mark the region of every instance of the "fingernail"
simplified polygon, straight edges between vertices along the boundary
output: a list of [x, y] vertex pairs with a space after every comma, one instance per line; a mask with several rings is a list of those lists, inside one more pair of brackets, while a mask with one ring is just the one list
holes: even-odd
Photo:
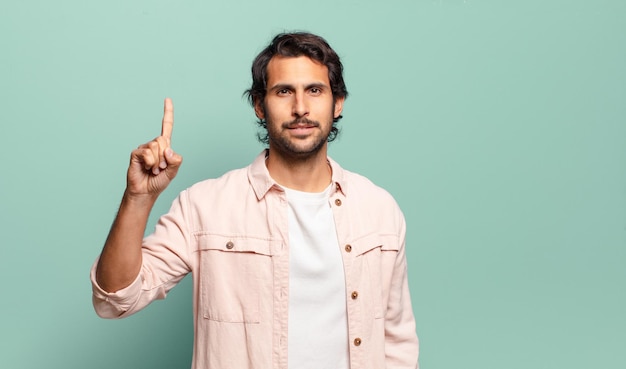
[[160, 169], [158, 168], [153, 168], [152, 172], [153, 172], [154, 175], [158, 175], [160, 173]]
[[166, 161], [161, 161], [159, 165], [160, 170], [161, 169], [165, 169], [167, 166], [167, 165]]
[[167, 148], [165, 151], [165, 156], [168, 158], [172, 157], [173, 153], [172, 149], [171, 148]]

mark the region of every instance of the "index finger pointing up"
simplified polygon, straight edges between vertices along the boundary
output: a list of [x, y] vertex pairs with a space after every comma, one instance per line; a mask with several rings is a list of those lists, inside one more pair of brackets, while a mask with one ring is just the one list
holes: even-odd
[[174, 121], [174, 112], [173, 103], [171, 98], [166, 98], [164, 102], [164, 113], [162, 121], [162, 129], [161, 136], [162, 136], [169, 140], [171, 137]]

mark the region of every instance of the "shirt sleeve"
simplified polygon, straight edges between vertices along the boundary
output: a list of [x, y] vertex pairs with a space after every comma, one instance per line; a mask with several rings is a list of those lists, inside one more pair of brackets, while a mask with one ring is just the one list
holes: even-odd
[[106, 292], [96, 282], [95, 273], [98, 260], [92, 266], [90, 275], [92, 286], [92, 298], [94, 309], [99, 316], [105, 318], [122, 318], [130, 315], [142, 309], [155, 300], [165, 298], [168, 292], [191, 271], [189, 252], [190, 238], [190, 229], [187, 222], [188, 200], [186, 191], [183, 191], [173, 203], [168, 213], [160, 217], [153, 233], [144, 239], [142, 245], [142, 265], [138, 276], [129, 286], [114, 292]]
[[385, 344], [386, 366], [389, 369], [393, 368], [396, 369], [418, 369], [419, 342], [416, 332], [416, 327], [412, 307], [408, 283], [406, 258], [405, 253], [405, 233], [406, 227], [404, 219], [402, 218], [399, 241], [400, 243], [392, 276], [388, 304], [385, 316]]

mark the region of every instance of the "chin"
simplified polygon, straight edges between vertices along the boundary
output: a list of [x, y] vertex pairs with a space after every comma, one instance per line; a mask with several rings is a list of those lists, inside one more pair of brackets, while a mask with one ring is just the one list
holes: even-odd
[[325, 140], [321, 141], [310, 142], [304, 143], [300, 143], [284, 140], [272, 140], [273, 145], [271, 145], [274, 149], [283, 153], [284, 153], [284, 156], [291, 156], [295, 158], [304, 158], [312, 156], [320, 152], [324, 148]]

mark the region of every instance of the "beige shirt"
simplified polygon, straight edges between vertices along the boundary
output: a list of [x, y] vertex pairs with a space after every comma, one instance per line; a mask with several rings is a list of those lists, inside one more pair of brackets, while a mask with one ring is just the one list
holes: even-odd
[[[192, 364], [193, 369], [287, 369], [289, 278], [289, 237], [286, 195], [267, 173], [264, 151], [246, 168], [231, 171], [219, 178], [200, 182], [182, 192], [174, 202], [169, 212], [160, 218], [153, 234], [144, 239], [142, 268], [134, 284], [114, 293], [106, 293], [95, 282], [95, 262], [92, 269], [93, 303], [98, 315], [107, 318], [121, 318], [137, 312], [156, 299], [161, 299], [190, 271], [193, 278], [194, 349]], [[399, 207], [389, 194], [363, 177], [345, 170], [329, 158], [332, 169], [333, 188], [330, 197], [345, 272], [346, 286], [350, 369], [418, 368], [418, 343], [408, 287], [405, 253], [405, 222]]]

